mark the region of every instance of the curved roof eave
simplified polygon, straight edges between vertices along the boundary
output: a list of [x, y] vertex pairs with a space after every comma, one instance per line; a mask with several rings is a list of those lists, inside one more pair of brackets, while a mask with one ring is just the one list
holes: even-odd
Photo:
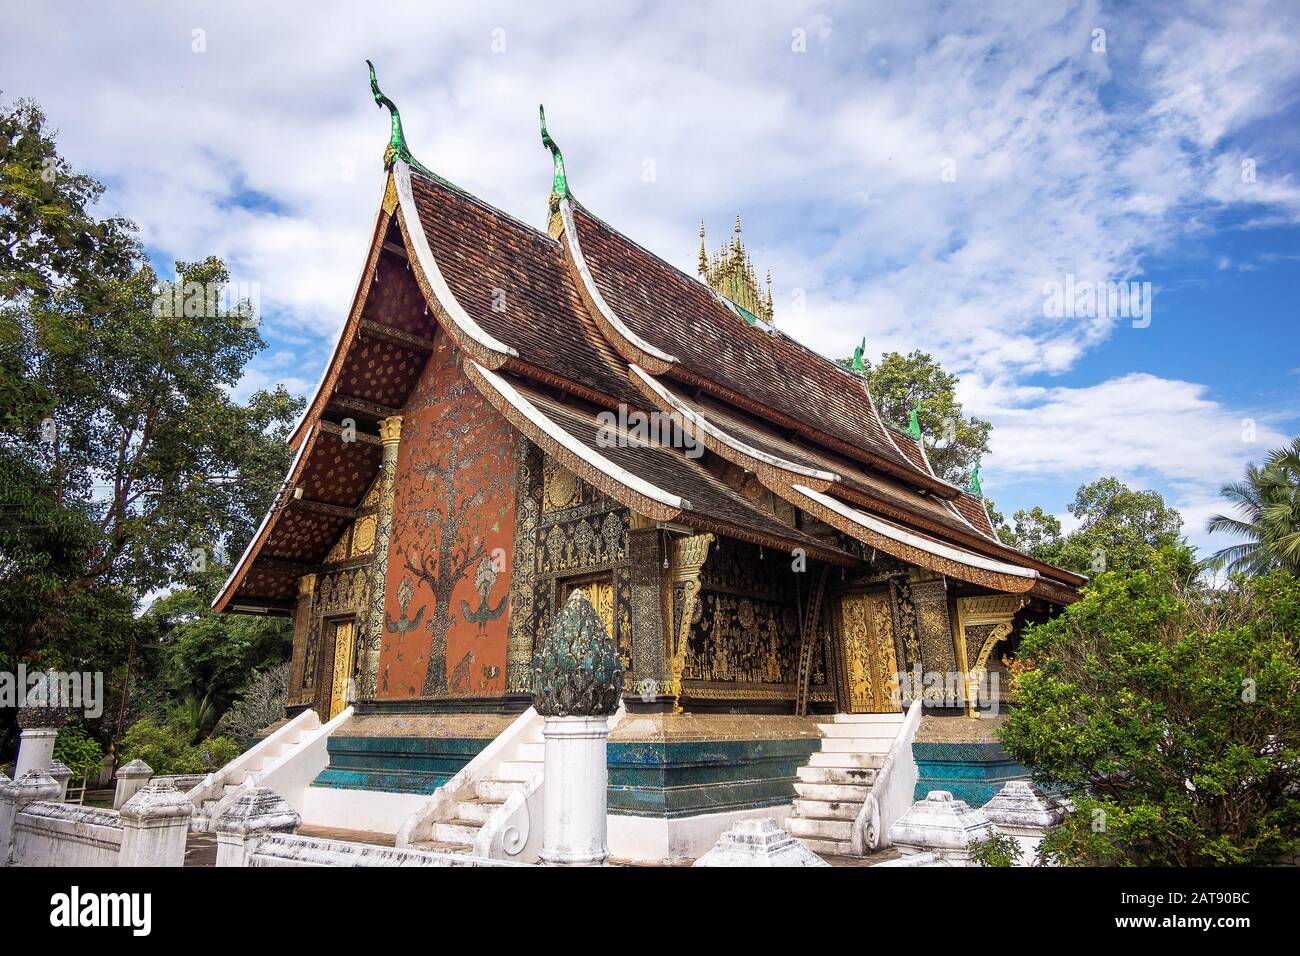
[[272, 519], [280, 513], [287, 502], [286, 493], [294, 484], [312, 444], [313, 426], [309, 425], [299, 446], [278, 492], [240, 558], [233, 566], [227, 578], [209, 607], [220, 614], [247, 572], [247, 566], [254, 562], [269, 531]]
[[792, 485], [791, 490], [805, 499], [804, 505], [818, 517], [845, 533], [906, 561], [977, 584], [1012, 593], [1023, 593], [1030, 590], [1041, 577], [1037, 571], [988, 558], [908, 531], [806, 486]]
[[658, 380], [637, 365], [631, 364], [629, 368], [635, 382], [643, 392], [648, 391], [663, 404], [716, 442], [750, 459], [773, 468], [798, 476], [826, 483], [835, 483], [841, 480], [839, 474], [809, 467], [766, 453], [747, 444], [714, 425], [703, 416], [687, 406]]
[[398, 198], [397, 212], [399, 224], [409, 249], [414, 253], [415, 276], [432, 309], [447, 320], [445, 325], [466, 351], [488, 368], [498, 368], [510, 358], [518, 358], [517, 350], [497, 339], [475, 321], [456, 298], [438, 266], [425, 233], [411, 186], [411, 170], [408, 164], [399, 159], [394, 162], [392, 172]]
[[678, 362], [676, 357], [656, 347], [639, 336], [625, 323], [609, 305], [600, 291], [583, 254], [570, 200], [564, 197], [558, 204], [563, 227], [564, 244], [570, 262], [576, 274], [576, 283], [593, 316], [616, 350], [628, 363], [646, 365], [659, 375]]
[[622, 504], [658, 521], [669, 521], [692, 508], [689, 501], [662, 489], [627, 471], [587, 446], [553, 422], [499, 374], [483, 366], [472, 358], [466, 356], [465, 369], [470, 379], [489, 402], [528, 438], [553, 455], [568, 469], [580, 475], [588, 468], [593, 468], [616, 486], [626, 489], [624, 496], [614, 495]]

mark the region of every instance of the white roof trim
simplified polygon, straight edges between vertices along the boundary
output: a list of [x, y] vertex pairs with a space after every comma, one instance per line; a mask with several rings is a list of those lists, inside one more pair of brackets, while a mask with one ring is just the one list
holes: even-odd
[[657, 380], [635, 364], [630, 364], [629, 369], [656, 394], [676, 411], [706, 434], [744, 454], [777, 468], [816, 479], [832, 482], [841, 481], [839, 474], [805, 466], [764, 452], [754, 448], [718, 428], [701, 415], [686, 405]]
[[514, 349], [498, 340], [485, 330], [468, 314], [455, 297], [438, 267], [427, 240], [412, 191], [410, 167], [400, 159], [394, 162], [393, 171], [400, 206], [408, 228], [408, 234], [418, 262], [439, 304], [453, 322], [469, 337], [484, 348], [513, 357], [519, 357]]
[[793, 485], [795, 490], [868, 530], [922, 551], [972, 567], [992, 572], [1024, 578], [1035, 579], [1041, 577], [1037, 571], [994, 560], [920, 536], [869, 515], [838, 500], [801, 485]]
[[467, 356], [465, 360], [472, 364], [476, 372], [516, 410], [565, 449], [591, 464], [608, 477], [642, 495], [668, 507], [680, 510], [692, 510], [689, 501], [655, 486], [606, 459], [548, 418], [501, 376], [487, 369]]
[[232, 567], [230, 574], [212, 601], [210, 607], [215, 607], [230, 586], [259, 540], [268, 523], [277, 511], [277, 506], [301, 460], [310, 442], [314, 426], [309, 426], [305, 433], [286, 475], [276, 496], [240, 558]]
[[583, 255], [578, 239], [570, 201], [562, 198], [559, 206], [565, 233], [567, 247], [590, 298], [604, 319], [623, 337], [639, 350], [665, 363], [676, 364], [678, 359], [643, 340], [627, 326], [605, 301], [597, 286]]

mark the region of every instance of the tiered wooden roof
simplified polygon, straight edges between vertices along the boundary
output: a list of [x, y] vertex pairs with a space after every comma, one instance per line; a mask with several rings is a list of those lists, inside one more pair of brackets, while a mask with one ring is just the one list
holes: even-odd
[[[468, 380], [522, 433], [599, 490], [651, 520], [715, 532], [849, 566], [861, 559], [847, 547], [778, 519], [680, 449], [651, 444], [608, 447], [598, 440], [598, 413], [623, 408], [676, 414], [711, 454], [755, 476], [771, 493], [862, 544], [963, 581], [1066, 604], [1085, 578], [1031, 559], [998, 541], [982, 501], [935, 475], [918, 440], [883, 423], [863, 380], [764, 323], [752, 324], [721, 296], [604, 223], [567, 194], [553, 197], [557, 236], [539, 231], [408, 162], [396, 154], [353, 305], [321, 383], [290, 441], [297, 453], [283, 490], [214, 603], [216, 610], [288, 611], [300, 576], [315, 570], [356, 510], [380, 466], [377, 420], [400, 413], [439, 334], [448, 334], [462, 351]], [[345, 442], [339, 434], [345, 417], [357, 423], [357, 441]]]

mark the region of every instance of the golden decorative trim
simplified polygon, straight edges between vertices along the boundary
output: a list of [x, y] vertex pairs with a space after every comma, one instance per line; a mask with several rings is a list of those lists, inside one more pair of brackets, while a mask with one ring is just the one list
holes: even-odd
[[[673, 697], [673, 713], [681, 713], [682, 683], [689, 643], [690, 631], [701, 588], [700, 573], [714, 539], [712, 532], [673, 539], [671, 546], [671, 561], [670, 582], [675, 592], [680, 586], [680, 610], [674, 608], [676, 631], [670, 657], [670, 692]], [[670, 624], [669, 632], [674, 631]]]
[[399, 415], [388, 417], [382, 420], [378, 424], [381, 441], [385, 446], [399, 444], [403, 418]]
[[397, 208], [399, 200], [395, 180], [391, 172], [390, 172], [386, 180], [385, 190], [382, 202], [382, 209], [385, 214], [391, 216]]

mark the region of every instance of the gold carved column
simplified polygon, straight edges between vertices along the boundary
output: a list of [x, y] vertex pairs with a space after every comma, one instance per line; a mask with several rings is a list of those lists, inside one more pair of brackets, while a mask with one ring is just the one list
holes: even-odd
[[293, 641], [291, 657], [291, 667], [287, 702], [290, 707], [313, 702], [314, 687], [309, 694], [304, 687], [305, 664], [310, 637], [316, 574], [307, 574], [299, 579], [298, 595], [293, 618]]
[[392, 524], [396, 470], [402, 423], [402, 416], [392, 416], [379, 421], [379, 427], [382, 449], [380, 489], [373, 558], [369, 571], [369, 584], [366, 609], [361, 622], [362, 662], [358, 698], [373, 698], [377, 690], [378, 663], [384, 630], [385, 598], [389, 547]]
[[693, 616], [696, 609], [701, 588], [700, 574], [715, 536], [711, 532], [673, 539], [671, 549], [670, 585], [672, 598], [672, 622], [668, 628], [671, 645], [668, 649], [669, 663], [669, 688], [673, 698], [673, 713], [681, 713], [682, 677], [685, 667]]
[[958, 666], [965, 675], [966, 712], [969, 717], [977, 717], [975, 702], [980, 681], [985, 673], [988, 661], [996, 645], [1011, 634], [1015, 615], [1027, 602], [1019, 595], [996, 594], [957, 598], [954, 628], [954, 636], [958, 657]]

